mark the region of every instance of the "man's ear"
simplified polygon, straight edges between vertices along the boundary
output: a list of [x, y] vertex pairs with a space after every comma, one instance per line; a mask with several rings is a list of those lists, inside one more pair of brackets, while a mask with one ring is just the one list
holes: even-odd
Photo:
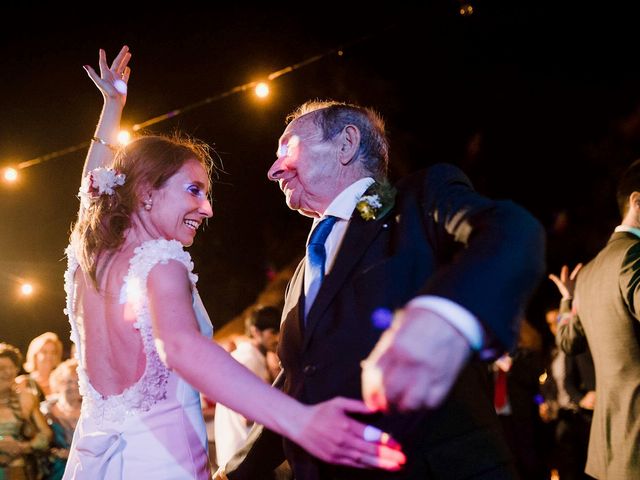
[[338, 154], [338, 158], [341, 164], [346, 166], [356, 159], [359, 150], [361, 137], [359, 129], [353, 125], [346, 125], [339, 135]]
[[640, 192], [636, 191], [635, 191], [633, 192], [632, 192], [629, 198], [629, 205], [630, 209], [633, 209], [637, 211], [635, 212], [640, 212]]

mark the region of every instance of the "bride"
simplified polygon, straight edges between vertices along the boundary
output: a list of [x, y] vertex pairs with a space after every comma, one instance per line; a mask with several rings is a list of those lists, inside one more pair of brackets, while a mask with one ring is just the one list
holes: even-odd
[[125, 45], [109, 67], [104, 50], [99, 53], [99, 74], [87, 65], [85, 69], [104, 97], [103, 109], [85, 163], [80, 191], [80, 208], [67, 250], [68, 268], [65, 277], [67, 307], [78, 364], [78, 375], [83, 404], [64, 475], [65, 479], [133, 478], [210, 479], [206, 435], [197, 389], [209, 397], [287, 437], [324, 461], [363, 468], [399, 469], [405, 457], [385, 434], [373, 441], [364, 441], [365, 426], [349, 417], [347, 413], [370, 413], [360, 401], [339, 398], [311, 406], [302, 404], [262, 382], [211, 340], [212, 327], [195, 287], [197, 280], [189, 254], [182, 247], [191, 245], [202, 222], [213, 215], [209, 199], [211, 159], [204, 144], [181, 137], [145, 136], [118, 150], [114, 145], [127, 95], [130, 53]]

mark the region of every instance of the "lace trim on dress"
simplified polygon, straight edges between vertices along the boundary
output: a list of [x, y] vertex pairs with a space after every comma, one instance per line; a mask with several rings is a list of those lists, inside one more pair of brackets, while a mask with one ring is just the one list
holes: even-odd
[[170, 260], [180, 261], [187, 268], [194, 291], [198, 276], [192, 273], [193, 263], [188, 252], [184, 251], [182, 245], [176, 240], [157, 239], [145, 242], [135, 249], [120, 294], [120, 303], [130, 303], [136, 314], [136, 321], [133, 325], [140, 332], [146, 359], [145, 371], [138, 381], [126, 389], [121, 394], [104, 397], [94, 389], [90, 382], [82, 361], [81, 348], [84, 342], [84, 334], [76, 323], [73, 315], [75, 298], [74, 277], [78, 264], [71, 246], [67, 248], [68, 268], [65, 274], [65, 290], [67, 294], [67, 307], [65, 311], [69, 317], [71, 325], [71, 339], [76, 345], [76, 357], [78, 361], [78, 372], [80, 391], [83, 397], [83, 414], [89, 415], [95, 420], [119, 421], [132, 414], [148, 411], [155, 403], [166, 398], [166, 386], [170, 372], [162, 361], [155, 347], [147, 295], [147, 277], [152, 268], [158, 263], [165, 264]]
[[75, 358], [80, 363], [81, 356], [80, 349], [80, 337], [77, 326], [73, 317], [75, 301], [75, 297], [74, 280], [75, 272], [79, 265], [72, 245], [68, 245], [65, 250], [65, 254], [67, 258], [67, 268], [64, 274], [64, 287], [66, 295], [66, 305], [64, 309], [64, 314], [68, 316], [71, 326], [70, 339], [76, 347], [75, 352]]

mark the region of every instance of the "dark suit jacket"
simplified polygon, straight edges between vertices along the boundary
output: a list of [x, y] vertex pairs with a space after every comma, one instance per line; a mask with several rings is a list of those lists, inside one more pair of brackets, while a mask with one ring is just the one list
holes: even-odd
[[572, 317], [568, 323], [560, 323], [558, 331], [558, 344], [569, 354], [583, 351], [587, 339], [592, 354], [596, 377], [596, 402], [591, 428], [586, 472], [597, 478], [640, 478], [640, 311], [640, 241], [631, 233], [621, 232], [613, 234], [604, 249], [581, 270], [577, 280], [575, 296], [577, 315]]
[[[300, 264], [287, 289], [279, 354], [283, 367], [285, 392], [305, 403], [314, 404], [338, 396], [361, 398], [360, 363], [371, 351], [382, 333], [371, 321], [372, 314], [377, 308], [397, 309], [416, 296], [427, 294], [445, 297], [465, 307], [479, 319], [495, 343], [507, 348], [513, 344], [523, 307], [543, 272], [543, 233], [538, 223], [521, 208], [508, 201], [497, 202], [478, 195], [462, 172], [451, 165], [440, 164], [407, 178], [399, 184], [394, 208], [382, 218], [366, 221], [355, 211], [332, 269], [326, 276], [304, 326], [302, 318], [304, 263]], [[483, 365], [474, 358], [462, 372], [447, 401], [436, 410], [407, 415], [379, 416], [366, 420], [389, 432], [402, 443], [409, 460], [405, 472], [396, 475], [334, 467], [323, 464], [285, 438], [284, 449], [298, 479], [363, 478], [436, 478], [461, 479], [492, 471], [487, 478], [503, 478], [497, 469], [511, 460], [500, 434]], [[261, 436], [256, 432], [256, 443], [248, 447], [228, 465], [229, 479], [262, 478], [264, 467], [271, 468], [266, 451], [273, 448], [272, 432]]]

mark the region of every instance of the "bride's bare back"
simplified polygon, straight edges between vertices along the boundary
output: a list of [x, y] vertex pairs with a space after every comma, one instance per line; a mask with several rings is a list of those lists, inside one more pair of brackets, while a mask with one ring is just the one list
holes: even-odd
[[97, 291], [89, 276], [79, 268], [75, 275], [76, 288], [75, 317], [81, 331], [84, 330], [83, 350], [85, 370], [94, 389], [105, 397], [121, 393], [140, 379], [144, 372], [146, 363], [141, 336], [134, 326], [136, 317], [130, 303], [120, 304], [120, 294], [133, 252], [129, 248], [114, 254], [100, 266], [100, 292]]

